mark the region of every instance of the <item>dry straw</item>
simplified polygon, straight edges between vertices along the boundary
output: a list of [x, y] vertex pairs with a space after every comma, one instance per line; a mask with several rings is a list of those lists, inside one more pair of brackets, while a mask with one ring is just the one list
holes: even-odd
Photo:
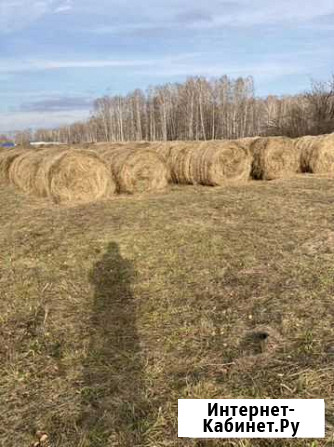
[[254, 140], [250, 147], [253, 158], [252, 169], [252, 177], [255, 179], [270, 180], [292, 176], [298, 172], [300, 172], [300, 152], [292, 140], [285, 137], [266, 137]]
[[35, 194], [36, 188], [36, 174], [40, 164], [43, 157], [43, 153], [41, 149], [37, 149], [33, 150], [30, 149], [25, 151], [13, 160], [10, 166], [9, 171], [9, 178], [10, 182], [25, 192]]
[[302, 172], [308, 172], [316, 174], [334, 174], [334, 135], [330, 134], [331, 135], [313, 136], [307, 136], [297, 139], [295, 143], [296, 147], [301, 151], [301, 168]]
[[212, 186], [223, 185], [230, 183], [245, 181], [249, 179], [251, 164], [251, 158], [248, 149], [239, 143], [232, 141], [210, 141], [208, 142], [182, 142], [166, 143], [156, 148], [157, 152], [164, 158], [170, 168], [172, 181], [176, 183], [187, 184], [199, 184]]
[[86, 150], [54, 150], [43, 156], [36, 173], [36, 193], [40, 196], [49, 196], [55, 203], [72, 202], [78, 202], [82, 203], [94, 201], [109, 196], [115, 192], [116, 186], [108, 168], [101, 158], [95, 152]]
[[137, 148], [135, 144], [125, 144], [119, 147], [115, 147], [111, 145], [98, 149], [98, 152], [108, 165], [116, 180], [118, 192], [129, 193], [138, 193], [163, 190], [168, 185], [168, 170], [166, 165], [159, 155], [154, 151], [145, 147]]
[[252, 144], [260, 138], [262, 138], [258, 136], [254, 136], [256, 137], [247, 137], [241, 138], [234, 140], [236, 142], [247, 148], [251, 149]]
[[0, 181], [8, 183], [9, 179], [9, 172], [11, 164], [13, 163], [16, 158], [27, 151], [26, 149], [4, 149], [0, 151]]

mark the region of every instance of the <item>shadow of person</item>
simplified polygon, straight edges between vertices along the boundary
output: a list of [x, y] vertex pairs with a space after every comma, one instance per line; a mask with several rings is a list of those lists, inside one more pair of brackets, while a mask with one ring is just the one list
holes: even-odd
[[122, 446], [138, 446], [142, 445], [146, 421], [146, 406], [144, 376], [140, 350], [140, 345], [136, 327], [136, 308], [131, 288], [131, 283], [134, 277], [134, 271], [131, 262], [121, 257], [117, 243], [111, 242], [101, 260], [96, 263], [90, 273], [90, 280], [94, 286], [95, 291], [93, 308], [91, 320], [91, 336], [88, 353], [84, 366], [84, 386], [82, 392], [82, 413], [79, 423], [88, 442], [83, 445], [95, 446], [105, 446], [113, 445]]

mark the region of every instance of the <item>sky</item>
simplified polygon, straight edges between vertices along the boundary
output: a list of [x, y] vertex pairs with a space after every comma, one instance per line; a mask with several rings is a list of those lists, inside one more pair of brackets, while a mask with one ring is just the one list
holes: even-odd
[[52, 127], [87, 118], [91, 112], [94, 99], [104, 95], [125, 94], [136, 88], [144, 88], [169, 82], [181, 82], [190, 76], [201, 75], [211, 78], [227, 75], [233, 78], [253, 75], [257, 96], [301, 93], [310, 87], [311, 80], [328, 81], [334, 72], [334, 0], [215, 0], [197, 2], [187, 0], [0, 0], [0, 132], [29, 128]]

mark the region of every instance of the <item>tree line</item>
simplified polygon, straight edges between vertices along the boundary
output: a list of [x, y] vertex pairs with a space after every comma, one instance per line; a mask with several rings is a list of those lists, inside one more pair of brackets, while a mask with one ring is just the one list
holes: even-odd
[[181, 140], [200, 140], [231, 139], [261, 135], [285, 135], [291, 137], [329, 133], [334, 132], [334, 77], [328, 82], [313, 83], [309, 91], [297, 95], [277, 97], [271, 95], [265, 98], [256, 98], [253, 77], [233, 79], [225, 76], [218, 79], [209, 80], [203, 77], [191, 77], [183, 83], [170, 83], [149, 88], [146, 92], [137, 89], [125, 96], [118, 95], [101, 97], [94, 101], [93, 110], [88, 120], [52, 129], [38, 129], [34, 132], [28, 131], [16, 133], [16, 143], [22, 143], [28, 140], [61, 142], [66, 144], [102, 142], [116, 142], [140, 140], [154, 141]]

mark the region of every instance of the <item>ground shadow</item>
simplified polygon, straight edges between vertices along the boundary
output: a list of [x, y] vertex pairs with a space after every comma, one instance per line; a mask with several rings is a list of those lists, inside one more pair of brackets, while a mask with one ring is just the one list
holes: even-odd
[[84, 385], [82, 393], [82, 412], [79, 425], [87, 440], [83, 445], [92, 446], [124, 446], [142, 446], [146, 423], [146, 404], [144, 379], [139, 340], [136, 327], [136, 310], [131, 285], [135, 273], [131, 262], [123, 258], [116, 243], [111, 242], [101, 260], [96, 263], [90, 273], [90, 280], [95, 288], [93, 309], [91, 321], [91, 339], [87, 356], [84, 367]]

